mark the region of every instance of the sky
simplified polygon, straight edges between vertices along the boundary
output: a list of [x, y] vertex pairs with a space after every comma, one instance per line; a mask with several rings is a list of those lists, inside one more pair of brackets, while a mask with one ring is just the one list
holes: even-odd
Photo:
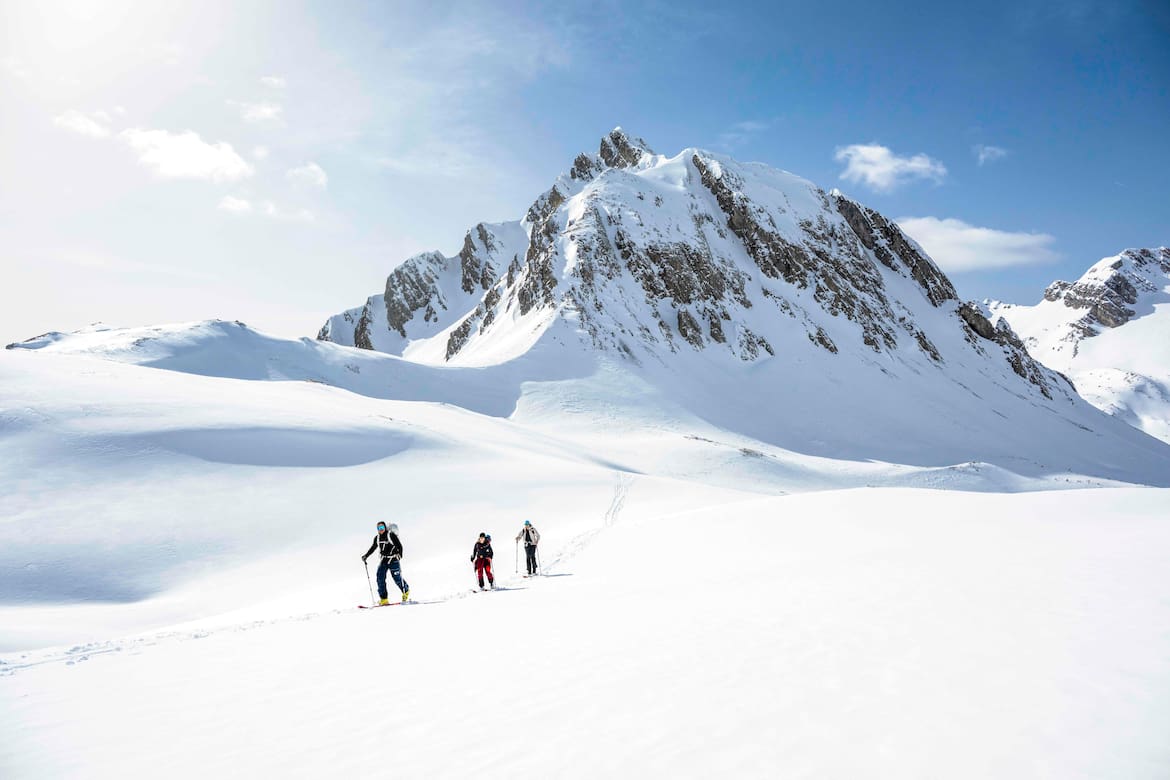
[[667, 155], [694, 146], [776, 166], [847, 194], [893, 218], [929, 250], [966, 298], [1035, 303], [1051, 280], [1078, 278], [1093, 262], [1128, 247], [1170, 245], [1170, 6], [1154, 2], [871, 3], [509, 2], [96, 2], [0, 0], [0, 343], [95, 323], [128, 326], [217, 318], [238, 320], [283, 337], [314, 336], [327, 317], [381, 292], [386, 274], [409, 255], [427, 250], [456, 253], [468, 228], [481, 221], [517, 220], [580, 151], [595, 152], [601, 136], [619, 125]]

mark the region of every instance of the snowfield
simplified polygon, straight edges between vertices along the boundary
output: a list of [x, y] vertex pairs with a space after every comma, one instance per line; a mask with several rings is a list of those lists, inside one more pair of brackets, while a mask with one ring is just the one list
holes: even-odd
[[[419, 569], [405, 568], [423, 604], [372, 611], [331, 610], [210, 629], [195, 627], [60, 650], [7, 656], [0, 756], [7, 777], [95, 777], [178, 776], [353, 776], [377, 769], [400, 777], [793, 776], [824, 777], [1165, 777], [1170, 758], [1165, 736], [1170, 717], [1170, 609], [1164, 562], [1170, 550], [1167, 491], [1135, 489], [996, 495], [897, 489], [864, 489], [722, 503], [695, 511], [658, 516], [639, 499], [640, 482], [632, 481], [624, 508], [588, 534], [568, 537], [559, 516], [537, 517], [546, 538], [545, 577], [526, 581], [510, 574], [506, 540], [499, 543], [507, 591], [435, 598]], [[358, 581], [343, 596], [359, 602], [365, 585]], [[422, 530], [406, 526], [406, 544]]]
[[[229, 322], [48, 337], [0, 356], [0, 777], [351, 776], [372, 771], [402, 777], [945, 777], [1162, 778], [1170, 771], [1170, 448], [1078, 402], [1056, 417], [1025, 399], [957, 421], [929, 413], [930, 388], [909, 397], [875, 381], [851, 396], [769, 362], [749, 369], [773, 375], [789, 426], [761, 414], [768, 399], [745, 400], [701, 362], [638, 374], [575, 352], [529, 356], [490, 368], [438, 368], [331, 344], [272, 339]], [[402, 566], [416, 604], [358, 611], [371, 598], [361, 562], [378, 520], [398, 522], [407, 553]], [[501, 591], [474, 594], [470, 549], [478, 531], [493, 533]], [[513, 538], [525, 518], [541, 529], [543, 578], [518, 576]], [[685, 371], [704, 380], [689, 387], [677, 380]]]

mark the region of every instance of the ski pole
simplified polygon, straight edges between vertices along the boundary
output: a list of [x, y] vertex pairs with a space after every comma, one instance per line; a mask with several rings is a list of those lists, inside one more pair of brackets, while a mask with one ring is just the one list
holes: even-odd
[[516, 546], [514, 552], [514, 561], [515, 563], [514, 572], [518, 574], [518, 553], [519, 541], [517, 538], [516, 542]]
[[370, 577], [368, 569], [368, 562], [363, 561], [364, 565], [366, 571], [368, 584], [371, 598], [371, 603], [372, 605], [376, 603], [374, 599], [373, 593], [372, 582], [370, 581]]
[[537, 567], [537, 573], [542, 574], [542, 568], [540, 563], [539, 552], [539, 546], [534, 546], [533, 550], [536, 563]]

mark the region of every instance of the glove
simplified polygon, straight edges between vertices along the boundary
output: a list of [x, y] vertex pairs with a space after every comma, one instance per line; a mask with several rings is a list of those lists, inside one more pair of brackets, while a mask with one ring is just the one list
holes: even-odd
[[474, 563], [475, 559], [473, 555], [469, 560], [470, 562]]
[[367, 561], [367, 557], [368, 556], [364, 555], [360, 557], [365, 564]]

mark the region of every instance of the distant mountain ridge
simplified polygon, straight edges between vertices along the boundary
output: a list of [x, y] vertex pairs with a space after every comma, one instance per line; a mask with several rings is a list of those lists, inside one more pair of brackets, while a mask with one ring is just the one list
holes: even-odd
[[1042, 301], [1032, 307], [988, 301], [989, 309], [998, 321], [1010, 323], [1022, 336], [1029, 352], [1044, 364], [1068, 375], [1084, 397], [1099, 408], [1165, 441], [1170, 441], [1170, 247], [1129, 249], [1095, 263], [1077, 282], [1055, 281], [1046, 289]]

